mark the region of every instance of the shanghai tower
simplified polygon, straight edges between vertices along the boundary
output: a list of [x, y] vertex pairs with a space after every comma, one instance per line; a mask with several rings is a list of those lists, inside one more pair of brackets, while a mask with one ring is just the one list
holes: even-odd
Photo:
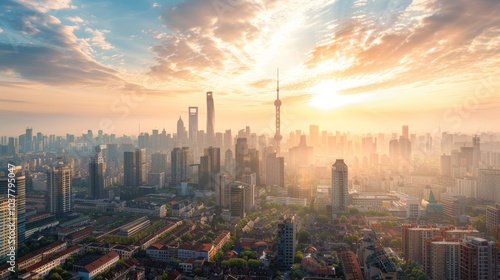
[[206, 93], [207, 99], [207, 143], [209, 146], [214, 145], [215, 141], [215, 135], [214, 131], [215, 121], [215, 117], [214, 104], [212, 92], [208, 92]]

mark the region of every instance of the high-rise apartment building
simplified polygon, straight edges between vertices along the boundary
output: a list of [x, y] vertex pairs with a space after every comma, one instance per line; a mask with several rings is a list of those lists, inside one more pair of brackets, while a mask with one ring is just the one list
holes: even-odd
[[68, 213], [72, 210], [71, 191], [71, 165], [60, 162], [51, 167], [47, 172], [47, 188], [50, 194], [49, 196], [50, 200], [50, 212], [55, 214], [56, 216], [61, 217]]
[[124, 185], [126, 186], [139, 187], [147, 182], [147, 175], [146, 154], [145, 149], [137, 149], [133, 152], [124, 152]]
[[[8, 259], [7, 255], [10, 251], [10, 247], [12, 246], [17, 248], [17, 244], [10, 244], [11, 241], [9, 240], [10, 230], [9, 228], [11, 219], [7, 194], [1, 193], [0, 196], [0, 244], [3, 244], [0, 247], [0, 262], [5, 263]], [[12, 219], [13, 222], [17, 225], [15, 219]]]
[[296, 239], [295, 237], [296, 233], [295, 216], [289, 216], [287, 217], [282, 217], [278, 224], [276, 245], [277, 249], [276, 255], [277, 265], [279, 269], [287, 270], [291, 268], [294, 262], [294, 257], [296, 245]]
[[127, 151], [125, 152], [124, 153], [124, 186], [134, 186], [136, 181], [135, 176], [136, 175], [135, 168], [135, 161], [136, 163], [135, 156], [135, 152], [131, 152]]
[[448, 193], [444, 193], [440, 195], [440, 200], [443, 205], [443, 214], [447, 217], [452, 219], [457, 222], [458, 222], [460, 218], [466, 214], [466, 196], [461, 194]]
[[486, 222], [486, 226], [489, 231], [494, 232], [500, 224], [500, 204], [495, 204], [497, 205], [492, 205], [488, 206], [487, 205], [485, 218]]
[[318, 125], [310, 125], [309, 127], [309, 131], [310, 143], [313, 147], [317, 147], [319, 144], [319, 129]]
[[468, 236], [463, 239], [460, 248], [460, 280], [485, 280], [498, 279], [498, 249], [495, 243], [478, 237], [472, 237]]
[[439, 241], [430, 242], [428, 246], [428, 252], [430, 256], [428, 264], [430, 265], [427, 272], [431, 279], [460, 279], [459, 274], [460, 246], [460, 242], [454, 241], [439, 240]]
[[189, 181], [190, 177], [189, 167], [193, 162], [192, 153], [188, 147], [181, 148], [174, 148], [171, 153], [171, 182], [176, 184], [180, 184], [181, 182], [185, 182]]
[[246, 194], [244, 186], [238, 183], [234, 183], [230, 185], [230, 201], [229, 205], [231, 216], [232, 217], [237, 217], [242, 218], [246, 217], [246, 208], [245, 201], [246, 203], [245, 194]]
[[342, 212], [346, 212], [348, 208], [348, 166], [345, 164], [343, 159], [337, 159], [335, 163], [333, 164], [332, 169], [332, 205], [333, 211]]
[[104, 163], [100, 147], [98, 145], [96, 148], [96, 153], [90, 160], [89, 166], [90, 188], [90, 196], [94, 199], [98, 199], [103, 198], [104, 194], [105, 183], [104, 178]]
[[[26, 222], [25, 218], [26, 212], [26, 179], [24, 174], [20, 166], [16, 166], [12, 172], [6, 170], [5, 174], [0, 174], [0, 206], [2, 210], [0, 210], [0, 215], [2, 215], [2, 211], [5, 210], [3, 207], [7, 207], [7, 213], [4, 212], [3, 215], [12, 215], [9, 206], [8, 198], [9, 190], [9, 178], [11, 183], [13, 178], [8, 176], [9, 172], [15, 174], [14, 180], [15, 178], [14, 186], [15, 184], [15, 199], [14, 220], [17, 240], [16, 241], [16, 246], [19, 246], [20, 244], [25, 242], [25, 226]], [[9, 229], [5, 232], [10, 235], [10, 224], [8, 224]], [[3, 202], [1, 198], [3, 196], [5, 196], [7, 201]], [[3, 222], [10, 223], [10, 219], [4, 219]], [[7, 242], [3, 243], [0, 244], [5, 245], [9, 244]], [[3, 257], [0, 255], [0, 259]], [[1, 236], [3, 232], [0, 235]]]
[[440, 229], [429, 225], [406, 224], [402, 226], [402, 248], [403, 258], [406, 260], [411, 260], [423, 264], [424, 248], [423, 248], [425, 238], [430, 238], [441, 235]]
[[151, 167], [150, 169], [151, 173], [160, 173], [164, 172], [166, 175], [167, 171], [167, 154], [156, 152], [158, 153], [153, 153], [151, 156]]
[[481, 158], [480, 141], [480, 137], [476, 135], [475, 135], [472, 140], [473, 144], [473, 161], [472, 165], [473, 171], [473, 176], [477, 177], [478, 176], [478, 172], [480, 165]]
[[479, 169], [478, 173], [477, 190], [478, 194], [478, 198], [483, 200], [490, 201], [497, 203], [500, 203], [500, 190], [499, 186], [500, 178], [500, 169], [493, 169]]

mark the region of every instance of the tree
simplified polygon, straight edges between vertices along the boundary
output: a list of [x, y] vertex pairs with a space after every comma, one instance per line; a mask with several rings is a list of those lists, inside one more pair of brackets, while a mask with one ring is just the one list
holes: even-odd
[[291, 280], [302, 279], [304, 276], [304, 274], [301, 268], [301, 265], [296, 263], [297, 264], [293, 264], [289, 275]]
[[297, 251], [294, 256], [294, 263], [300, 263], [304, 257], [303, 252], [299, 251]]
[[232, 267], [245, 267], [247, 265], [247, 261], [241, 258], [234, 258], [229, 260], [229, 266]]
[[481, 214], [474, 218], [472, 223], [473, 227], [475, 227], [478, 231], [483, 233], [486, 232], [487, 228], [486, 227], [485, 215], [483, 214]]
[[348, 234], [343, 237], [344, 242], [349, 243], [347, 244], [351, 244], [354, 243], [358, 241], [360, 237], [356, 234]]
[[191, 240], [193, 238], [191, 233], [188, 232], [188, 233], [183, 234], [180, 238], [182, 242], [185, 242]]
[[66, 271], [64, 271], [61, 275], [62, 278], [66, 280], [67, 279], [69, 279], [73, 277], [73, 276], [70, 272]]
[[350, 213], [348, 214], [359, 214], [359, 210], [356, 208], [349, 208], [348, 212]]
[[87, 244], [88, 243], [99, 242], [97, 238], [93, 236], [89, 236], [83, 239], [83, 243]]
[[396, 237], [398, 238], [395, 238], [390, 241], [391, 247], [400, 248], [402, 244], [402, 239], [400, 237]]
[[307, 243], [309, 242], [310, 234], [310, 233], [304, 230], [301, 230], [298, 235], [298, 242], [301, 243]]
[[245, 247], [241, 253], [238, 255], [242, 258], [246, 260], [253, 259], [257, 259], [257, 252], [254, 251], [248, 247]]
[[342, 215], [339, 222], [343, 224], [347, 223], [348, 220], [346, 216], [344, 215]]
[[64, 280], [59, 273], [56, 272], [51, 274], [50, 275], [48, 279], [51, 280]]
[[263, 262], [259, 260], [253, 259], [249, 259], [247, 263], [249, 267], [254, 268], [256, 268], [264, 266]]
[[201, 276], [202, 274], [202, 269], [198, 267], [194, 269], [193, 273], [196, 275]]

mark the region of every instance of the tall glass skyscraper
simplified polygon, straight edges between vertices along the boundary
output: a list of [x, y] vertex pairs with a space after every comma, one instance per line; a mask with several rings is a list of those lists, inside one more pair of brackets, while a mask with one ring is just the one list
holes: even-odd
[[189, 114], [189, 129], [189, 140], [191, 144], [195, 144], [197, 142], [198, 124], [198, 107], [190, 107], [188, 108]]
[[214, 103], [213, 96], [212, 92], [208, 92], [206, 93], [207, 101], [207, 144], [208, 146], [216, 144], [215, 143], [215, 134], [214, 130], [215, 124], [215, 118]]

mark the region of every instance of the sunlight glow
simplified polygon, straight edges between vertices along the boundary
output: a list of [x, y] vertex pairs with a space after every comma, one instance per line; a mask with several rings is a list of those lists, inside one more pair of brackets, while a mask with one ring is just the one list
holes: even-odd
[[337, 93], [338, 87], [334, 81], [327, 81], [319, 84], [311, 88], [310, 90], [313, 94], [309, 104], [311, 106], [325, 110], [329, 110], [346, 106], [347, 105], [358, 103], [365, 102], [372, 98], [370, 94], [361, 94], [341, 95]]

